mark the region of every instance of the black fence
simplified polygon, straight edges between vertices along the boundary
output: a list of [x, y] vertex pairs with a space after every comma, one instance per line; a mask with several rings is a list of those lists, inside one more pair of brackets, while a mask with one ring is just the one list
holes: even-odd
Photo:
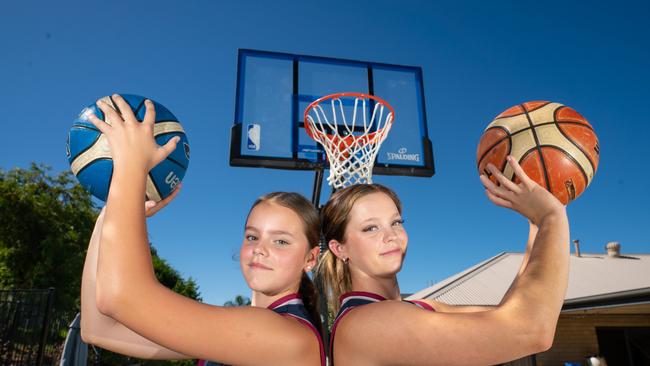
[[45, 365], [58, 365], [69, 324], [74, 318], [76, 312], [67, 310], [59, 310], [54, 307], [55, 290], [52, 288], [44, 290], [0, 290], [0, 366]]

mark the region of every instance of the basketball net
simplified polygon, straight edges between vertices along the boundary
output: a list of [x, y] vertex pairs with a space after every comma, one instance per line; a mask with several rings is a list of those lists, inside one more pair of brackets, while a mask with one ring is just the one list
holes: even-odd
[[[323, 146], [329, 163], [329, 175], [327, 179], [328, 184], [337, 189], [351, 185], [364, 183], [368, 184], [372, 183], [372, 171], [377, 154], [392, 125], [394, 117], [394, 110], [387, 102], [375, 96], [359, 93], [347, 92], [328, 95], [313, 102], [305, 110], [304, 118], [306, 131], [309, 136]], [[346, 107], [352, 106], [351, 115], [346, 116]]]

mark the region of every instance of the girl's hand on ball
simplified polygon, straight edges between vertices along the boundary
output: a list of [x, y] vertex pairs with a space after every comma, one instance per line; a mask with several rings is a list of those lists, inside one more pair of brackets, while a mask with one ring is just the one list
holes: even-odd
[[171, 202], [176, 196], [179, 192], [182, 186], [182, 183], [179, 183], [171, 194], [165, 198], [158, 202], [151, 200], [145, 202], [145, 213], [146, 217], [150, 217], [154, 215], [163, 208]]
[[480, 179], [486, 189], [486, 194], [491, 201], [499, 206], [512, 209], [520, 213], [530, 220], [531, 223], [539, 227], [546, 218], [555, 215], [565, 215], [565, 207], [552, 194], [528, 177], [516, 160], [508, 155], [507, 161], [513, 169], [516, 176], [520, 181], [519, 185], [507, 179], [493, 164], [488, 164], [487, 168], [498, 181], [499, 185], [494, 184], [490, 179], [481, 173]]
[[111, 97], [119, 109], [119, 113], [102, 100], [97, 101], [97, 105], [105, 115], [105, 122], [91, 114], [88, 119], [108, 138], [115, 169], [126, 167], [141, 169], [147, 172], [167, 157], [175, 148], [180, 138], [176, 137], [171, 139], [163, 146], [159, 146], [156, 142], [153, 135], [153, 128], [155, 120], [155, 112], [153, 104], [150, 100], [145, 100], [146, 111], [143, 121], [139, 123], [128, 103], [120, 96], [115, 94]]

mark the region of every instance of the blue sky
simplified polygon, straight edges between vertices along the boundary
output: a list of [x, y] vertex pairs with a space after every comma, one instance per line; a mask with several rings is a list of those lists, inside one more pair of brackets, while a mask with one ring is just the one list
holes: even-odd
[[600, 2], [465, 1], [451, 2], [405, 1], [252, 2], [182, 1], [63, 1], [57, 2], [15, 1], [4, 4], [0, 16], [0, 101], [3, 138], [0, 147], [0, 168], [27, 167], [31, 161], [46, 163], [56, 172], [69, 169], [65, 151], [66, 135], [78, 111], [98, 98], [114, 92], [145, 95], [164, 104], [182, 121], [192, 148], [192, 160], [179, 198], [149, 222], [149, 236], [161, 255], [186, 276], [195, 277], [205, 300], [216, 305], [248, 291], [235, 259], [249, 206], [259, 195], [276, 190], [297, 191], [311, 197], [313, 173], [228, 167], [229, 134], [234, 112], [237, 48], [246, 48], [418, 66], [423, 68], [427, 114], [437, 173], [433, 178], [378, 177], [374, 180], [394, 188], [404, 201], [406, 227], [410, 236], [408, 256], [399, 277], [402, 292], [414, 292], [503, 251], [524, 251], [528, 223], [517, 214], [492, 205], [485, 197], [475, 169], [475, 148], [485, 126], [502, 110], [528, 100], [551, 100], [573, 107], [590, 121], [599, 136], [601, 151], [600, 167], [587, 191], [568, 207], [572, 239], [580, 238], [583, 252], [603, 253], [607, 241], [621, 241], [623, 254], [650, 252], [650, 217], [649, 168], [650, 117], [645, 110], [650, 99], [650, 3], [646, 1]]

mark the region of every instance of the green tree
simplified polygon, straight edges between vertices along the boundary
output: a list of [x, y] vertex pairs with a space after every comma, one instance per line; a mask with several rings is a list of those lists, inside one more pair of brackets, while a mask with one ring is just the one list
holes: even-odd
[[[32, 163], [28, 169], [15, 168], [9, 171], [0, 170], [0, 289], [56, 288], [55, 306], [62, 310], [79, 310], [81, 278], [87, 248], [99, 210], [93, 202], [89, 193], [78, 184], [70, 172], [65, 171], [55, 175], [50, 174], [51, 168], [41, 164]], [[201, 297], [198, 286], [191, 277], [186, 280], [158, 254], [152, 245], [151, 250], [155, 274], [161, 283], [176, 292], [200, 301]], [[102, 365], [122, 365], [133, 362], [131, 358], [104, 351], [102, 357]], [[144, 365], [192, 365], [196, 363], [191, 360], [177, 361], [139, 361]]]
[[33, 163], [29, 169], [16, 168], [7, 172], [0, 169], [0, 289], [56, 287], [56, 306], [62, 309], [79, 308], [79, 293], [82, 269], [87, 246], [99, 210], [92, 204], [91, 195], [76, 183], [70, 172], [63, 172], [56, 176], [48, 175], [49, 167]]
[[178, 271], [177, 271], [168, 264], [167, 261], [159, 257], [155, 248], [151, 246], [152, 261], [156, 277], [160, 283], [178, 293], [196, 300], [202, 301], [198, 287], [194, 279], [190, 277], [186, 280], [182, 278]]
[[251, 301], [250, 298], [241, 295], [237, 295], [234, 300], [230, 300], [225, 302], [223, 306], [228, 307], [247, 306], [251, 305]]

